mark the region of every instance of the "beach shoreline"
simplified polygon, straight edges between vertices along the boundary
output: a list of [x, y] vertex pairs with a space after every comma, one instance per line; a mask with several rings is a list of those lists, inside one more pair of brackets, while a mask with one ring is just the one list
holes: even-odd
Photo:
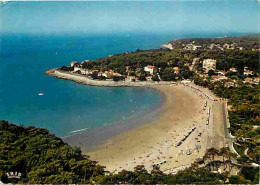
[[[183, 83], [162, 82], [158, 83], [150, 82], [146, 83], [136, 82], [122, 84], [117, 82], [92, 80], [81, 75], [56, 72], [54, 68], [51, 74], [47, 74], [49, 75], [87, 85], [115, 87], [140, 87], [151, 88], [160, 92], [164, 97], [163, 103], [155, 110], [136, 118], [129, 123], [125, 124], [119, 123], [109, 125], [106, 127], [92, 129], [80, 134], [79, 134], [62, 139], [68, 144], [81, 147], [84, 153], [90, 156], [91, 159], [99, 162], [99, 164], [106, 166], [106, 170], [116, 173], [124, 169], [133, 171], [135, 166], [140, 165], [144, 165], [147, 170], [151, 171], [154, 165], [159, 165], [161, 170], [167, 173], [174, 173], [177, 171], [189, 166], [199, 158], [203, 157], [207, 149], [212, 147], [219, 148], [224, 146], [223, 128], [221, 126], [222, 120], [217, 121], [217, 126], [214, 119], [215, 110], [217, 115], [221, 112], [219, 100], [214, 94], [205, 88], [199, 87], [192, 83], [187, 84]], [[208, 109], [213, 110], [209, 120], [209, 124], [206, 124], [208, 117], [207, 115]], [[181, 142], [180, 146], [177, 145]]]
[[[166, 98], [165, 102], [162, 106], [161, 113], [157, 119], [128, 131], [110, 139], [104, 144], [100, 145], [87, 153], [93, 160], [97, 160], [101, 165], [105, 165], [107, 170], [114, 172], [120, 171], [124, 169], [129, 170], [134, 170], [135, 165], [144, 165], [148, 171], [152, 171], [152, 165], [166, 161], [165, 164], [160, 165], [160, 170], [165, 171], [171, 168], [188, 165], [195, 161], [198, 158], [203, 156], [208, 146], [207, 138], [211, 134], [211, 128], [206, 125], [206, 112], [203, 108], [205, 101], [193, 95], [193, 92], [189, 92], [183, 85], [174, 85], [170, 86], [164, 85], [166, 86], [152, 86], [156, 89], [165, 94]], [[186, 139], [181, 146], [177, 147], [178, 142], [182, 140], [185, 134], [195, 125], [198, 129]], [[195, 138], [200, 131], [203, 135], [197, 143]], [[201, 146], [201, 148], [195, 151], [194, 148], [196, 144]], [[192, 154], [185, 155], [188, 150]]]
[[155, 120], [159, 117], [163, 110], [163, 103], [164, 105], [166, 99], [165, 94], [152, 87], [139, 87], [142, 88], [152, 88], [152, 90], [157, 91], [161, 94], [161, 98], [162, 98], [159, 104], [150, 108], [146, 111], [140, 114], [121, 120], [105, 125], [90, 129], [80, 133], [75, 134], [70, 136], [62, 137], [62, 140], [67, 143], [73, 146], [80, 146], [83, 152], [88, 152], [105, 143], [110, 139], [116, 137], [122, 133], [126, 132], [133, 129], [137, 128], [142, 125], [150, 123], [150, 122]]

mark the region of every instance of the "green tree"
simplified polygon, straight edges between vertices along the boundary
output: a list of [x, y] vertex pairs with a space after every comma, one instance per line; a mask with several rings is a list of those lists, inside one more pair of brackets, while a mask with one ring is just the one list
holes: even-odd
[[214, 70], [209, 70], [208, 73], [209, 76], [213, 76], [215, 74]]
[[141, 74], [138, 78], [139, 81], [146, 81], [146, 79], [145, 75]]
[[155, 81], [159, 82], [160, 80], [157, 74], [156, 74], [152, 76], [152, 80]]

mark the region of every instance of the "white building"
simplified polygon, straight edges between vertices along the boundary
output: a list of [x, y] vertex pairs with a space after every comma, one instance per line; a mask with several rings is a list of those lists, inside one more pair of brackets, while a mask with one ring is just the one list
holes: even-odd
[[216, 69], [216, 62], [218, 61], [211, 59], [207, 59], [203, 60], [203, 69], [205, 73], [208, 73], [209, 70], [211, 70], [215, 71]]
[[81, 74], [86, 75], [90, 74], [90, 71], [87, 69], [80, 68]]
[[155, 66], [147, 65], [149, 66], [144, 67], [144, 71], [150, 73], [152, 76], [154, 71]]
[[248, 67], [244, 67], [244, 75], [248, 76], [249, 75], [253, 75], [253, 71], [250, 71]]
[[195, 68], [196, 63], [198, 63], [200, 59], [201, 58], [194, 58], [191, 66], [189, 66], [189, 69], [192, 71], [196, 71], [196, 66]]
[[81, 71], [81, 68], [79, 67], [74, 66], [74, 72]]
[[102, 76], [107, 77], [107, 75], [101, 71], [99, 73], [98, 71], [98, 76]]
[[256, 79], [255, 77], [253, 81], [257, 83], [259, 83], [260, 81], [260, 77], [256, 77]]
[[225, 76], [225, 72], [223, 71], [217, 71], [216, 74], [217, 72], [218, 76]]
[[249, 75], [253, 75], [253, 71], [244, 71], [244, 75], [248, 76]]
[[231, 67], [229, 71], [233, 72], [237, 72], [237, 68], [232, 67], [232, 69]]
[[199, 45], [188, 44], [183, 48], [186, 50], [194, 50], [195, 51], [201, 48], [201, 46]]
[[70, 63], [71, 68], [72, 67], [80, 65], [80, 63], [73, 61]]
[[180, 71], [179, 67], [173, 67], [174, 74], [179, 74], [179, 70]]
[[134, 76], [127, 76], [126, 81], [133, 82], [131, 81], [136, 81], [136, 77]]

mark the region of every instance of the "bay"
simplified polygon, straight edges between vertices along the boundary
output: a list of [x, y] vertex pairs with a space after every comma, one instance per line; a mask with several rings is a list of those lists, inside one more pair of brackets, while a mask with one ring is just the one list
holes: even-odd
[[[212, 1], [195, 1], [174, 1], [172, 2], [10, 2], [0, 5], [0, 16], [1, 20], [0, 29], [1, 33], [0, 38], [0, 118], [19, 124], [27, 126], [31, 125], [49, 129], [52, 133], [62, 137], [84, 131], [88, 129], [99, 127], [112, 123], [119, 122], [140, 116], [160, 106], [162, 102], [161, 94], [151, 89], [143, 88], [107, 88], [86, 86], [67, 81], [57, 79], [43, 74], [46, 70], [63, 65], [67, 65], [72, 61], [80, 61], [99, 58], [114, 54], [141, 49], [148, 49], [157, 48], [171, 40], [190, 37], [215, 37], [232, 36], [259, 33], [259, 3], [255, 1]], [[43, 92], [43, 96], [38, 95]]]

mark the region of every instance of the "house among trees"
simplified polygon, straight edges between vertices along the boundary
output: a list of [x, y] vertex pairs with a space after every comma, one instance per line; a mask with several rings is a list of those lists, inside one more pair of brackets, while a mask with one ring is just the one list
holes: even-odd
[[179, 70], [180, 71], [179, 67], [173, 67], [174, 74], [179, 74]]
[[80, 63], [83, 64], [91, 61], [89, 60], [85, 60]]
[[81, 70], [81, 69], [80, 65], [74, 65], [74, 72], [82, 71]]
[[234, 50], [235, 49], [234, 44], [224, 44], [223, 47], [225, 49], [229, 49]]
[[131, 71], [130, 66], [126, 66], [126, 73], [129, 77]]
[[253, 71], [250, 71], [248, 67], [244, 67], [244, 75], [248, 76], [249, 75], [253, 75]]
[[126, 80], [130, 82], [135, 82], [136, 80], [136, 76], [127, 76], [127, 79]]
[[80, 65], [80, 63], [78, 62], [73, 61], [70, 63], [70, 67], [74, 67], [75, 66], [79, 67]]
[[229, 81], [224, 83], [224, 87], [228, 88], [231, 87], [238, 87], [238, 84], [233, 81]]
[[144, 71], [150, 73], [152, 76], [154, 71], [155, 66], [147, 65], [149, 66], [144, 67]]
[[259, 83], [260, 81], [260, 77], [256, 77], [255, 79], [254, 77], [254, 82], [257, 83]]
[[223, 71], [218, 71], [215, 73], [219, 76], [225, 76], [225, 72]]
[[233, 72], [237, 72], [237, 68], [232, 67], [232, 69], [231, 67], [229, 71]]
[[217, 81], [218, 80], [220, 79], [220, 76], [216, 76], [215, 75], [211, 76], [213, 80]]
[[102, 76], [108, 78], [113, 78], [115, 76], [121, 77], [123, 76], [119, 73], [117, 73], [110, 69], [110, 70], [104, 72], [100, 71], [98, 72], [98, 76], [101, 77]]
[[184, 50], [193, 50], [194, 51], [198, 50], [203, 46], [198, 45], [194, 45], [194, 41], [193, 43], [187, 44], [184, 48]]
[[81, 70], [81, 64], [78, 62], [72, 61], [70, 64], [70, 66], [74, 72], [82, 71]]
[[252, 78], [245, 78], [245, 82], [252, 82]]
[[115, 76], [122, 77], [123, 75], [119, 73], [115, 72], [117, 73], [112, 74]]
[[86, 75], [90, 74], [90, 71], [89, 70], [80, 68], [80, 70], [81, 74]]
[[215, 73], [216, 67], [216, 62], [218, 61], [211, 59], [207, 59], [203, 60], [203, 69], [205, 73], [207, 73], [211, 70], [213, 70]]
[[200, 58], [194, 58], [191, 65], [190, 64], [189, 69], [192, 71], [196, 71], [196, 62], [197, 64], [200, 60]]
[[101, 71], [99, 71], [98, 74], [99, 78], [100, 76], [104, 76], [106, 74]]

